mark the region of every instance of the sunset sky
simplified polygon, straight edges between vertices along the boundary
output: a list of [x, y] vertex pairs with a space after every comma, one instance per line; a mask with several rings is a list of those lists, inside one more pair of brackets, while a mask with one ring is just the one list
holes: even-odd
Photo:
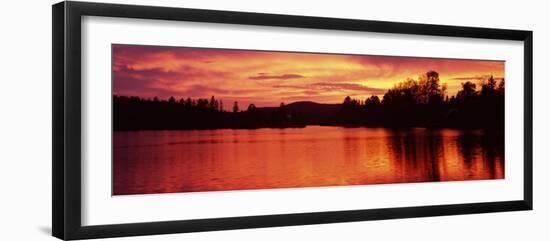
[[128, 45], [113, 45], [113, 94], [146, 98], [158, 97], [165, 100], [171, 96], [178, 98], [208, 98], [215, 96], [226, 103], [226, 109], [231, 107], [233, 101], [238, 101], [241, 109], [252, 103], [259, 107], [268, 106], [278, 106], [280, 102], [291, 103], [297, 101], [313, 101], [321, 103], [341, 103], [346, 95], [363, 100], [371, 95], [382, 95], [392, 86], [409, 78], [416, 78], [429, 70], [436, 70], [440, 75], [441, 83], [446, 83], [448, 87], [447, 94], [451, 96], [456, 94], [462, 82], [471, 81], [477, 84], [491, 74], [498, 79], [504, 77], [504, 61], [463, 60], [430, 58], [349, 55], [339, 54], [321, 54], [282, 52], [170, 47], [163, 47]]

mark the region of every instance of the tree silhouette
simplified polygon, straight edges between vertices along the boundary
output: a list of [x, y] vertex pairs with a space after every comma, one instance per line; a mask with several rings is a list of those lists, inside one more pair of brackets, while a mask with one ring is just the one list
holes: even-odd
[[235, 113], [239, 112], [239, 108], [238, 103], [239, 102], [235, 101], [233, 107], [233, 113]]
[[371, 95], [373, 96], [367, 98], [365, 101], [365, 106], [367, 109], [378, 108], [381, 104], [381, 102], [378, 96], [374, 95]]
[[257, 128], [277, 128], [302, 127], [310, 125], [357, 126], [407, 127], [419, 127], [440, 128], [444, 127], [461, 128], [480, 128], [500, 130], [504, 128], [504, 106], [505, 83], [503, 78], [498, 82], [492, 75], [480, 82], [478, 91], [475, 83], [468, 81], [461, 83], [461, 89], [454, 95], [449, 96], [446, 92], [446, 85], [440, 83], [440, 75], [434, 71], [428, 71], [416, 80], [409, 78], [388, 89], [381, 99], [377, 94], [362, 100], [346, 96], [340, 104], [321, 104], [310, 102], [282, 103], [277, 107], [258, 107], [251, 102], [245, 112], [241, 112], [237, 100], [233, 105], [232, 112], [224, 111], [223, 101], [214, 97], [193, 99], [170, 97], [164, 101], [157, 97], [147, 98], [120, 96], [113, 95], [113, 122], [114, 130], [147, 130], [180, 129]]
[[257, 109], [255, 105], [251, 103], [251, 105], [250, 103], [247, 109], [248, 112], [252, 112], [256, 110]]
[[457, 99], [461, 100], [462, 101], [470, 99], [476, 96], [476, 85], [473, 83], [469, 81], [466, 82], [461, 84], [462, 86], [462, 90], [460, 90], [457, 94]]
[[218, 101], [214, 98], [216, 97], [212, 96], [209, 103], [209, 108], [212, 110], [218, 110], [218, 105], [219, 107]]
[[492, 96], [496, 94], [497, 89], [497, 84], [493, 77], [494, 76], [490, 76], [486, 83], [482, 83], [481, 91], [481, 95], [484, 96]]
[[502, 79], [498, 86], [497, 90], [498, 94], [504, 96], [504, 79]]
[[348, 107], [352, 105], [352, 101], [350, 96], [346, 96], [344, 100], [343, 105], [344, 107]]

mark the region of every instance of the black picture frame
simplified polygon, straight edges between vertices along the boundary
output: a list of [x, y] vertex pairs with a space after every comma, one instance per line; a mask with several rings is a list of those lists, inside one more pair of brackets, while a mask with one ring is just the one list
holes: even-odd
[[[159, 234], [297, 225], [421, 217], [510, 211], [531, 210], [533, 206], [532, 171], [532, 56], [533, 52], [532, 31], [451, 26], [314, 17], [192, 9], [80, 2], [61, 2], [52, 6], [53, 40], [52, 48], [53, 76], [53, 157], [52, 234], [63, 240]], [[220, 23], [266, 26], [274, 26], [319, 29], [359, 31], [385, 33], [459, 37], [523, 41], [524, 45], [524, 174], [523, 199], [495, 202], [473, 203], [360, 210], [348, 210], [324, 212], [220, 218], [155, 222], [140, 222], [125, 224], [86, 226], [81, 225], [81, 134], [81, 20], [82, 16], [94, 16]]]

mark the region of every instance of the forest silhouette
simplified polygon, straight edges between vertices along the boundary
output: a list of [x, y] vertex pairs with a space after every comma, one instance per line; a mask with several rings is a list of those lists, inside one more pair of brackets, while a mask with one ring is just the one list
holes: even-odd
[[341, 104], [324, 104], [306, 101], [295, 102], [287, 105], [282, 103], [277, 107], [256, 107], [253, 103], [242, 111], [236, 101], [225, 108], [223, 101], [214, 97], [203, 99], [179, 98], [171, 97], [166, 100], [113, 95], [113, 123], [115, 131], [132, 130], [172, 130], [217, 129], [298, 128], [310, 125], [319, 125], [353, 127], [363, 126], [401, 128], [410, 127], [445, 128], [478, 128], [500, 130], [504, 129], [504, 78], [498, 82], [491, 76], [477, 84], [470, 81], [462, 82], [462, 88], [454, 95], [448, 96], [446, 85], [440, 83], [439, 74], [435, 71], [428, 71], [416, 80], [409, 79], [397, 84], [386, 92], [381, 99], [376, 94], [364, 100], [356, 99], [346, 96]]

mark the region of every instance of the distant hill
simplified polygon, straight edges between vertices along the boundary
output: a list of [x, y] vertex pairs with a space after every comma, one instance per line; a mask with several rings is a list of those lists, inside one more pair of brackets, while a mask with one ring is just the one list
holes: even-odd
[[[342, 104], [324, 104], [308, 101], [300, 101], [288, 104], [286, 107], [289, 113], [299, 116], [301, 120], [305, 121], [306, 123], [313, 124], [322, 124], [332, 119], [338, 112], [342, 108]], [[259, 111], [264, 112], [270, 112], [275, 111], [279, 107], [264, 107], [262, 108], [258, 108]]]

